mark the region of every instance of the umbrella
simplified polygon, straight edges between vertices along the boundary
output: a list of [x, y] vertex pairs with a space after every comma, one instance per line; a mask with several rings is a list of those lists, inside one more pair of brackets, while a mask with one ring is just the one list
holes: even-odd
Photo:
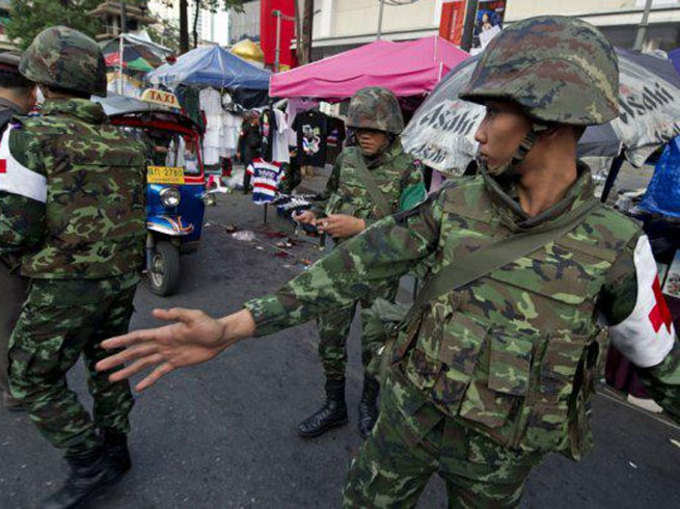
[[[140, 42], [128, 40], [126, 37], [123, 42], [123, 68], [133, 71], [147, 72], [158, 67], [164, 63], [162, 58], [150, 47]], [[113, 39], [105, 44], [102, 49], [104, 56], [107, 68], [113, 68], [118, 69], [120, 62], [120, 43], [119, 39]]]
[[[607, 124], [587, 128], [579, 143], [578, 150], [579, 157], [589, 156], [614, 157], [623, 151], [625, 157], [633, 166], [640, 167], [656, 149], [680, 134], [680, 78], [670, 60], [617, 48], [620, 73], [619, 101], [620, 105], [620, 116]], [[403, 133], [403, 142], [406, 150], [433, 168], [452, 175], [460, 175], [475, 156], [477, 149], [474, 135], [485, 114], [484, 107], [458, 99], [458, 94], [469, 80], [478, 59], [478, 55], [463, 62], [449, 72], [414, 115]]]

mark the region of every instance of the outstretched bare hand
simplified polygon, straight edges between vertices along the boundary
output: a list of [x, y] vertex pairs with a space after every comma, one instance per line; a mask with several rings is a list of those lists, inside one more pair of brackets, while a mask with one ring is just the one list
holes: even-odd
[[124, 350], [108, 357], [97, 363], [96, 367], [97, 371], [106, 371], [133, 360], [130, 365], [110, 374], [109, 379], [113, 382], [123, 380], [149, 367], [154, 368], [144, 379], [135, 386], [136, 390], [141, 391], [154, 384], [163, 376], [180, 367], [198, 364], [208, 361], [225, 349], [254, 332], [254, 323], [249, 311], [244, 310], [218, 320], [212, 318], [202, 311], [174, 308], [169, 310], [157, 309], [153, 311], [154, 317], [168, 321], [175, 321], [176, 323], [159, 328], [136, 331], [103, 341], [100, 345], [106, 349], [124, 348]]

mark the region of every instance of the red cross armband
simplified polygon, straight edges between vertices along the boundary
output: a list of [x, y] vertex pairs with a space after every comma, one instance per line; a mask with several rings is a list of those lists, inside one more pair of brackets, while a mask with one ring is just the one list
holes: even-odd
[[631, 314], [623, 321], [609, 329], [611, 341], [617, 349], [636, 365], [643, 368], [652, 367], [662, 362], [673, 346], [675, 336], [675, 332], [671, 315], [661, 290], [657, 268], [647, 236], [643, 235], [639, 239], [634, 252], [634, 260], [637, 282], [637, 296], [635, 306]]

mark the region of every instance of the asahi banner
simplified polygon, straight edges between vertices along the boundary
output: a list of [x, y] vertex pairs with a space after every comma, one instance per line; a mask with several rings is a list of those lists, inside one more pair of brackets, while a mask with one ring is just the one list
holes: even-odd
[[471, 57], [451, 71], [416, 112], [403, 133], [402, 139], [405, 150], [429, 166], [449, 175], [461, 175], [475, 155], [477, 148], [474, 135], [485, 113], [485, 109], [481, 106], [458, 99], [458, 93], [468, 81], [476, 64], [477, 58]]
[[[627, 160], [639, 168], [655, 150], [680, 134], [680, 77], [670, 61], [653, 56], [617, 49], [619, 59], [620, 77], [619, 102], [620, 116], [609, 124], [587, 129], [579, 142], [578, 156], [612, 157], [618, 154], [622, 146]], [[458, 99], [458, 93], [468, 81], [478, 59], [476, 55], [465, 61], [447, 74], [430, 96], [418, 109], [404, 131], [403, 142], [405, 149], [429, 166], [449, 175], [461, 175], [478, 150], [474, 135], [484, 115], [484, 107]]]
[[610, 124], [623, 144], [627, 160], [635, 166], [640, 167], [655, 150], [680, 134], [680, 77], [669, 60], [625, 50], [618, 49], [620, 76], [620, 91], [619, 98], [620, 116]]

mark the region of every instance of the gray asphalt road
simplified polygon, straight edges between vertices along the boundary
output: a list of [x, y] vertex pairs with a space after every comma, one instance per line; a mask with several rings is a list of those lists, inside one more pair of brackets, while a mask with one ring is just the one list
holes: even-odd
[[[322, 375], [316, 353], [316, 335], [313, 325], [309, 324], [268, 337], [244, 342], [207, 365], [175, 373], [157, 386], [139, 395], [132, 415], [133, 431], [130, 438], [134, 468], [115, 489], [89, 506], [106, 509], [197, 508], [255, 507], [260, 508], [339, 507], [341, 489], [347, 465], [361, 443], [356, 428], [356, 407], [362, 386], [356, 323], [352, 333], [348, 392], [351, 425], [306, 442], [295, 435], [295, 423], [316, 409], [322, 398]], [[530, 477], [523, 506], [560, 508], [587, 507], [635, 508], [639, 507], [680, 508], [680, 448], [670, 440], [680, 441], [680, 430], [600, 395], [594, 402], [596, 451], [579, 464], [558, 456], [549, 457]], [[289, 249], [294, 257], [274, 257], [276, 238], [268, 238], [262, 225], [262, 211], [240, 195], [220, 196], [218, 207], [211, 208], [201, 251], [183, 258], [184, 278], [178, 295], [164, 300], [150, 294], [144, 285], [138, 290], [133, 328], [156, 325], [149, 312], [155, 306], [199, 307], [216, 316], [238, 309], [243, 300], [270, 291], [305, 268], [295, 260], [318, 257], [319, 251], [307, 242]], [[59, 453], [46, 444], [25, 416], [0, 412], [0, 509], [33, 508], [46, 493], [58, 486], [65, 472]], [[434, 477], [420, 501], [419, 507], [446, 507], [445, 486]], [[256, 231], [256, 242], [240, 242], [230, 237], [222, 226], [230, 223]], [[83, 370], [79, 365], [69, 378], [86, 401]]]

